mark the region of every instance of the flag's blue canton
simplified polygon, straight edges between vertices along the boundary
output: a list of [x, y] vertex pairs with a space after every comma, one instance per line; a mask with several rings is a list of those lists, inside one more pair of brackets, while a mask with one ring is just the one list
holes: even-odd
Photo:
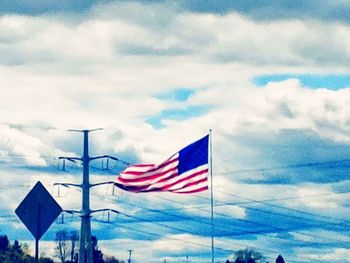
[[193, 143], [182, 149], [179, 153], [178, 174], [181, 174], [197, 167], [208, 163], [208, 148], [209, 134], [201, 139]]

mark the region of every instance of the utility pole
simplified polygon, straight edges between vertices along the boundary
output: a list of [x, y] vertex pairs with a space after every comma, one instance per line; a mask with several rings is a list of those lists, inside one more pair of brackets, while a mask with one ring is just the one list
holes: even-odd
[[131, 263], [131, 255], [133, 251], [134, 250], [127, 250], [129, 253], [128, 263]]
[[79, 263], [93, 263], [93, 258], [91, 236], [91, 230], [90, 197], [90, 193], [89, 170], [89, 165], [90, 161], [89, 152], [89, 130], [83, 130], [84, 139], [83, 154], [82, 160], [83, 164], [83, 173], [82, 194], [82, 208], [80, 216], [81, 216], [80, 244], [79, 253]]
[[79, 214], [81, 218], [81, 222], [79, 252], [79, 263], [93, 263], [93, 257], [91, 235], [91, 214], [98, 212], [108, 211], [109, 212], [119, 213], [118, 211], [111, 209], [105, 208], [107, 209], [90, 210], [90, 188], [101, 185], [106, 184], [114, 184], [114, 182], [105, 182], [93, 184], [90, 184], [89, 175], [89, 167], [90, 161], [103, 158], [107, 158], [107, 160], [110, 158], [115, 160], [120, 161], [118, 158], [107, 155], [92, 157], [89, 156], [89, 133], [95, 131], [103, 129], [95, 129], [91, 130], [68, 130], [70, 131], [79, 132], [83, 133], [83, 157], [59, 157], [59, 160], [63, 160], [63, 169], [65, 169], [65, 160], [73, 162], [79, 161], [82, 162], [83, 168], [83, 177], [82, 184], [60, 183], [56, 183], [53, 185], [61, 185], [67, 187], [73, 186], [78, 187], [82, 189], [82, 207], [80, 211], [74, 210], [64, 210], [64, 212], [71, 213]]

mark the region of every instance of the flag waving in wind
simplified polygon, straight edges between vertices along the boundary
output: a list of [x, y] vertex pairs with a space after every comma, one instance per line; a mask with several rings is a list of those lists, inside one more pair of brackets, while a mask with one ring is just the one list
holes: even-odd
[[141, 164], [129, 166], [117, 177], [115, 185], [122, 189], [133, 192], [145, 192], [166, 191], [176, 193], [181, 193], [186, 194], [200, 192], [208, 189], [208, 146], [209, 134], [201, 139], [187, 146], [160, 164]]

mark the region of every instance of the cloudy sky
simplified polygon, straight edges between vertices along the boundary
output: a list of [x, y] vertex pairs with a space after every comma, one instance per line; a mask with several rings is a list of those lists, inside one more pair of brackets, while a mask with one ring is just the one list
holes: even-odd
[[[350, 125], [350, 2], [345, 0], [272, 0], [264, 1], [242, 0], [117, 1], [107, 0], [18, 1], [2, 0], [0, 4], [0, 202], [0, 234], [7, 234], [12, 239], [26, 240], [32, 246], [31, 236], [14, 214], [15, 209], [37, 180], [41, 180], [64, 209], [80, 209], [80, 192], [73, 188], [66, 189], [54, 187], [55, 182], [80, 182], [82, 169], [78, 164], [69, 164], [65, 172], [57, 169], [59, 156], [81, 155], [82, 136], [67, 129], [105, 128], [91, 135], [91, 155], [109, 154], [131, 163], [160, 162], [185, 146], [213, 130], [213, 172], [214, 176], [216, 261], [223, 262], [237, 250], [249, 247], [259, 251], [272, 263], [280, 253], [289, 262], [348, 262], [350, 234], [349, 210]], [[132, 249], [134, 262], [185, 262], [187, 255], [189, 262], [210, 262], [210, 192], [187, 196], [172, 194], [133, 194], [116, 190], [113, 196], [112, 186], [102, 186], [92, 191], [92, 208], [112, 208], [123, 212], [118, 216], [112, 215], [108, 225], [106, 213], [94, 216], [92, 226], [103, 252], [125, 260], [128, 256], [127, 249]], [[79, 217], [66, 215], [64, 223], [56, 222], [43, 238], [42, 246], [46, 254], [52, 253], [52, 240], [57, 230], [79, 229]], [[94, 162], [91, 168], [93, 182], [111, 181], [126, 166], [122, 163], [111, 162], [111, 171], [101, 171], [101, 162]]]

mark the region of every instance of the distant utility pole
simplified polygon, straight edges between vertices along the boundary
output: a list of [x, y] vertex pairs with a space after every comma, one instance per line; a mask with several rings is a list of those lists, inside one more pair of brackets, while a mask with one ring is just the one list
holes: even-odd
[[131, 257], [133, 250], [127, 250], [129, 253], [128, 263], [131, 263]]
[[90, 184], [89, 177], [89, 165], [90, 161], [103, 158], [118, 160], [120, 159], [107, 155], [92, 157], [89, 156], [89, 133], [93, 131], [101, 130], [103, 129], [95, 129], [93, 130], [68, 130], [70, 131], [79, 132], [83, 133], [84, 137], [83, 142], [83, 157], [59, 157], [59, 160], [63, 160], [63, 170], [65, 170], [65, 160], [73, 162], [80, 161], [83, 165], [83, 177], [82, 184], [61, 183], [57, 183], [53, 185], [62, 185], [66, 187], [74, 186], [82, 189], [82, 208], [80, 211], [74, 210], [64, 210], [65, 212], [73, 214], [74, 213], [79, 214], [81, 218], [80, 242], [79, 251], [79, 263], [93, 263], [92, 243], [91, 238], [91, 214], [93, 213], [105, 211], [110, 211], [115, 213], [119, 213], [118, 211], [111, 209], [105, 208], [107, 209], [90, 210], [90, 188], [100, 185], [105, 184], [114, 184], [114, 182], [105, 182], [94, 184]]

